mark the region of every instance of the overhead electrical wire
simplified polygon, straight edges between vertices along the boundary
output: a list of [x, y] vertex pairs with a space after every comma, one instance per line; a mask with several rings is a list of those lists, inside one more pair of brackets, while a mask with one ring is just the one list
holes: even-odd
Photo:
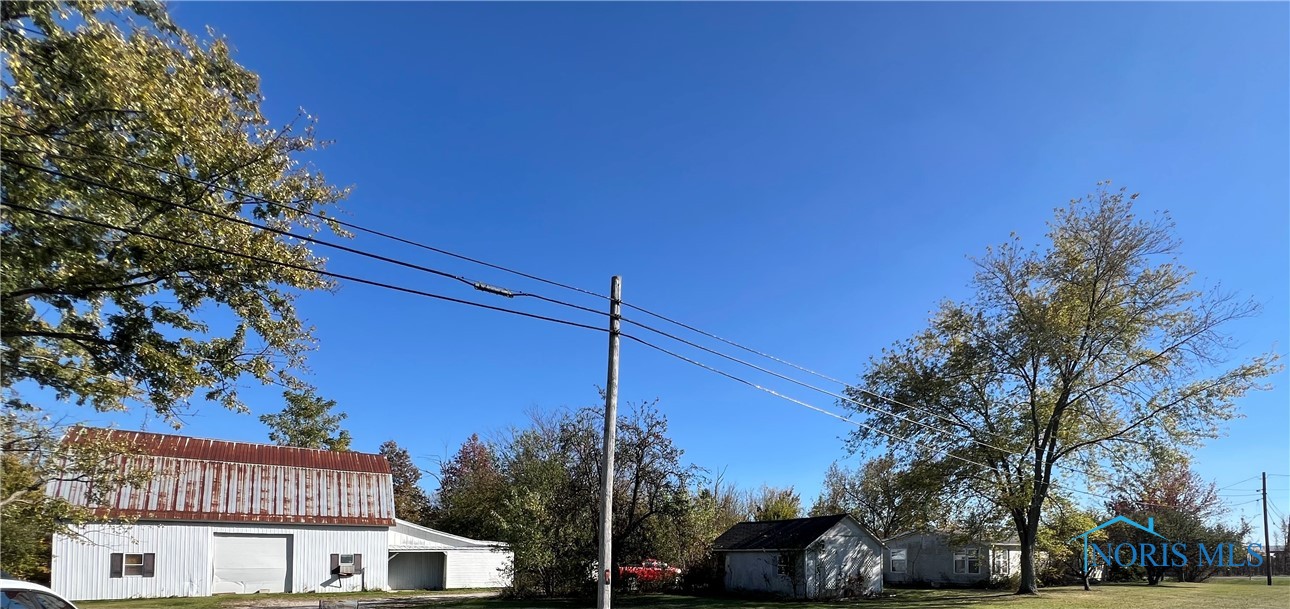
[[168, 200], [162, 197], [118, 187], [96, 179], [42, 167], [8, 158], [6, 162], [58, 177], [72, 180], [128, 196], [136, 197], [169, 206], [199, 213], [219, 220], [223, 220], [350, 253], [422, 272], [455, 280], [482, 291], [510, 298], [517, 297], [528, 297], [608, 317], [608, 312], [593, 309], [528, 292], [516, 292], [422, 265], [374, 253], [333, 242], [261, 224], [237, 216], [229, 216], [191, 205]]
[[[181, 208], [200, 213], [216, 219], [224, 220], [356, 254], [389, 263], [452, 279], [467, 284], [479, 290], [508, 297], [526, 296], [600, 315], [608, 315], [608, 313], [536, 294], [512, 291], [473, 281], [461, 276], [335, 243], [255, 223], [240, 217], [230, 217], [186, 204], [176, 202], [152, 195], [118, 187], [96, 179], [33, 165], [8, 158], [8, 162], [57, 177], [69, 179], [129, 196], [134, 196], [173, 207]], [[879, 409], [839, 394], [834, 393], [765, 368], [702, 346], [672, 334], [633, 320], [619, 316], [622, 320], [647, 330], [752, 368], [762, 372], [822, 393], [880, 414], [897, 418], [920, 426], [955, 439], [964, 439], [1000, 452], [1016, 455], [1025, 454], [994, 446], [971, 437], [965, 437], [909, 418], [899, 414]], [[862, 393], [876, 396], [911, 409], [924, 411], [959, 427], [962, 423], [926, 409], [913, 406], [891, 399], [861, 388]], [[707, 335], [705, 332], [633, 305], [631, 308]], [[265, 199], [259, 198], [263, 202], [310, 215], [326, 221], [333, 221], [325, 216], [301, 210]], [[1053, 464], [1057, 468], [1084, 476], [1091, 479], [1097, 477], [1090, 472], [1078, 470], [1061, 464]], [[799, 369], [805, 369], [770, 355], [715, 337], [723, 342], [734, 344], [745, 350], [779, 361], [790, 364]], [[190, 180], [227, 191], [232, 191], [222, 187], [173, 172], [158, 170], [180, 178]], [[371, 283], [370, 281], [350, 276], [350, 280], [362, 283]], [[847, 384], [830, 377], [823, 377], [843, 385]], [[135, 234], [157, 238], [161, 237], [140, 233]], [[494, 307], [498, 310], [512, 311], [508, 309]], [[481, 303], [474, 303], [480, 306], [490, 307]], [[546, 319], [554, 319], [541, 316], [535, 317]], [[26, 151], [34, 154], [38, 151]], [[38, 213], [40, 211], [28, 208]], [[472, 301], [459, 301], [468, 303]], [[509, 272], [517, 272], [505, 269]]]
[[[778, 392], [755, 383], [654, 344], [635, 336], [624, 333], [621, 336], [672, 357], [686, 362], [705, 370], [806, 408], [859, 427], [866, 428], [895, 440], [918, 448], [929, 449], [928, 445], [872, 427], [839, 414]], [[973, 460], [951, 453], [948, 448], [930, 447], [935, 453], [943, 453], [945, 456], [982, 469], [985, 473], [999, 474], [997, 469]], [[1050, 479], [1049, 486], [1107, 500], [1113, 501], [1118, 498], [1072, 487]], [[1177, 508], [1183, 506], [1144, 501], [1133, 500], [1134, 503], [1167, 508]], [[1026, 485], [1028, 481], [1022, 480], [1021, 485]]]
[[208, 251], [317, 274], [321, 276], [344, 280], [439, 300], [481, 308], [601, 332], [608, 332], [607, 328], [598, 327], [558, 318], [461, 299], [365, 278], [318, 269], [191, 242], [88, 219], [35, 208], [7, 201], [0, 203], [0, 207], [7, 207], [68, 221], [91, 225], [106, 229]]
[[[453, 279], [483, 291], [508, 297], [528, 297], [607, 317], [606, 312], [527, 292], [515, 292], [435, 269], [311, 237], [257, 224], [239, 217], [231, 217], [183, 204], [113, 186], [94, 179], [40, 167], [12, 159], [6, 161], [35, 170], [200, 213], [386, 262]], [[339, 219], [274, 201], [174, 171], [155, 167], [127, 158], [90, 152], [95, 157], [115, 160], [196, 183], [260, 203], [278, 207], [345, 227], [561, 288], [604, 299], [609, 297], [599, 293], [484, 261]], [[623, 306], [718, 341], [890, 403], [930, 415], [958, 427], [965, 424], [925, 408], [909, 404], [815, 371], [767, 353], [743, 345], [631, 303], [623, 302]], [[623, 321], [699, 349], [882, 415], [891, 416], [960, 440], [967, 440], [988, 448], [1013, 455], [1023, 455], [969, 437], [965, 437], [846, 397], [705, 347], [688, 340], [621, 316]], [[485, 308], [601, 331], [605, 329], [554, 318], [444, 296], [305, 267], [295, 267], [323, 275]], [[741, 382], [855, 424], [851, 419], [801, 402], [755, 384], [732, 376]], [[1055, 468], [1108, 482], [1107, 478], [1060, 464], [1054, 464]], [[89, 150], [88, 146], [60, 138], [36, 133], [5, 121], [0, 122], [63, 143]], [[138, 235], [176, 242], [169, 238], [133, 231]], [[664, 352], [701, 366], [707, 366], [669, 351]], [[635, 337], [631, 339], [656, 349], [663, 349]], [[23, 208], [36, 213], [58, 214], [30, 208]], [[1002, 434], [986, 431], [989, 435], [1002, 438]], [[133, 229], [110, 227], [127, 233]], [[29, 153], [51, 155], [47, 152], [24, 151]], [[242, 255], [235, 252], [223, 252], [232, 255]], [[188, 245], [210, 249], [197, 244]]]
[[[95, 157], [123, 162], [133, 166], [200, 184], [252, 201], [283, 208], [357, 231], [377, 236], [550, 285], [607, 300], [606, 295], [485, 261], [322, 214], [305, 210], [175, 171], [153, 166], [131, 159], [114, 155], [105, 155], [92, 150], [89, 146], [54, 136], [37, 133], [6, 120], [0, 120], [2, 124], [39, 136], [89, 151]], [[876, 399], [930, 415], [958, 427], [962, 427], [964, 423], [926, 408], [911, 405], [859, 386], [848, 383], [775, 356], [735, 342], [624, 300], [623, 306], [748, 352], [769, 359], [844, 387], [852, 388]], [[484, 291], [492, 291], [477, 283], [461, 277], [363, 252], [344, 246], [297, 235], [292, 235], [312, 242], [449, 277], [472, 285]], [[505, 293], [493, 290], [493, 293], [505, 296], [525, 296], [600, 315], [609, 315], [605, 312], [531, 293]], [[57, 175], [55, 171], [37, 167], [17, 161], [12, 161], [19, 165]], [[630, 322], [675, 340], [681, 339], [636, 322]], [[861, 406], [889, 416], [904, 417], [865, 405]], [[757, 366], [758, 370], [783, 378], [787, 378]], [[1003, 439], [1002, 434], [986, 431], [988, 435]], [[137, 196], [156, 199], [141, 193], [131, 193]], [[848, 398], [838, 397], [853, 404], [860, 404]], [[35, 154], [52, 154], [47, 152], [24, 151]], [[62, 158], [75, 158], [56, 154], [51, 155]], [[208, 210], [188, 208], [209, 214]], [[804, 385], [818, 391], [830, 393], [808, 385]], [[973, 438], [968, 440], [990, 446]], [[177, 205], [173, 202], [161, 200], [162, 203]], [[741, 360], [733, 360], [751, 366]]]

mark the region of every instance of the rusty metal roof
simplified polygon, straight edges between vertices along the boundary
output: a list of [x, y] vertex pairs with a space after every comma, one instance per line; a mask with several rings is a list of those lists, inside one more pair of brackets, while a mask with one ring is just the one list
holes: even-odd
[[123, 466], [152, 472], [151, 480], [138, 487], [123, 487], [110, 495], [105, 505], [90, 505], [87, 484], [74, 481], [55, 481], [49, 485], [49, 494], [92, 509], [100, 516], [160, 520], [317, 524], [361, 526], [392, 526], [395, 521], [392, 482], [388, 461], [381, 455], [329, 451], [194, 438], [176, 435], [77, 427], [64, 441], [74, 444], [106, 439], [130, 446], [120, 458]]

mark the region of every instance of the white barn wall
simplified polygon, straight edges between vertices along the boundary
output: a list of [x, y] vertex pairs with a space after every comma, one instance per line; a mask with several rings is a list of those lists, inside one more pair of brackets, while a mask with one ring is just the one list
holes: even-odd
[[509, 570], [513, 561], [513, 552], [505, 549], [480, 548], [465, 549], [458, 548], [446, 551], [445, 579], [444, 588], [495, 588], [508, 586], [511, 582]]
[[[213, 576], [213, 536], [220, 533], [275, 535], [290, 535], [291, 583], [293, 592], [327, 592], [387, 589], [388, 527], [230, 524], [166, 522], [129, 525], [91, 525], [78, 528], [85, 541], [58, 534], [53, 540], [52, 589], [72, 600], [109, 599], [210, 595]], [[150, 578], [132, 576], [109, 578], [110, 553], [156, 553], [155, 576]], [[330, 572], [330, 557], [332, 553], [362, 554], [365, 574], [342, 579], [335, 578]]]

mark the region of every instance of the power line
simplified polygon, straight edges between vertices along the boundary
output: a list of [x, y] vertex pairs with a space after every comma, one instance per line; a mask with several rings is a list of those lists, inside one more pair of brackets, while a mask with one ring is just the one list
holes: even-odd
[[[171, 170], [152, 166], [129, 158], [95, 152], [89, 146], [61, 138], [32, 131], [8, 121], [0, 120], [0, 122], [26, 132], [87, 150], [96, 157], [124, 162], [133, 166], [201, 184], [255, 202], [292, 210], [297, 213], [336, 224], [353, 230], [380, 237], [429, 251], [557, 287], [607, 300], [609, 296], [599, 293], [527, 273], [405, 238], [386, 232], [342, 220], [269, 199]], [[63, 155], [53, 155], [63, 158], [73, 158]]]
[[220, 220], [227, 221], [362, 256], [380, 261], [455, 280], [482, 291], [508, 297], [529, 297], [605, 316], [605, 312], [531, 293], [517, 292], [471, 280], [464, 277], [422, 265], [401, 260], [351, 247], [341, 244], [256, 223], [239, 217], [228, 216], [183, 203], [168, 200], [164, 198], [115, 186], [99, 180], [30, 164], [11, 159], [7, 162], [58, 177], [69, 179], [128, 196], [132, 196], [156, 202], [164, 205], [190, 210]]
[[1227, 490], [1245, 483], [1246, 482], [1254, 480], [1259, 479], [1260, 475], [1255, 475], [1248, 478], [1232, 484], [1215, 490], [1220, 491]]
[[[756, 383], [717, 369], [634, 336], [623, 333], [622, 337], [635, 341], [645, 346], [745, 385], [834, 418], [883, 435], [899, 441], [921, 446], [909, 438], [901, 437], [854, 420], [834, 412], [785, 395]], [[989, 469], [986, 465], [946, 452], [945, 455], [967, 463]]]
[[[604, 299], [609, 297], [595, 292], [519, 271], [359, 225], [271, 200], [170, 170], [151, 166], [128, 158], [111, 155], [105, 155], [91, 151], [92, 156], [116, 160], [135, 166], [197, 183], [247, 199], [290, 210], [303, 215], [313, 217], [358, 231], [378, 236], [505, 272], [543, 283]], [[219, 218], [240, 223], [349, 252], [455, 279], [483, 291], [510, 297], [525, 296], [601, 315], [608, 315], [605, 312], [535, 294], [507, 290], [472, 281], [460, 276], [313, 238], [263, 226], [238, 218], [233, 218], [140, 193], [118, 188], [91, 179], [63, 173], [11, 160], [10, 162], [36, 170], [88, 183], [119, 192], [149, 199], [168, 205], [182, 207]], [[845, 382], [767, 353], [748, 347], [631, 303], [623, 303], [624, 306], [699, 334], [845, 387], [850, 388], [883, 401], [915, 411], [923, 412], [956, 426], [964, 426], [963, 422], [945, 416], [925, 407], [916, 406], [882, 395], [863, 387], [851, 385]], [[986, 447], [1013, 455], [1024, 454], [1003, 449], [970, 437], [966, 438], [892, 412], [885, 411], [778, 373], [734, 357], [721, 353], [652, 327], [624, 318], [623, 320], [653, 332], [779, 378], [876, 412], [901, 419], [957, 439], [965, 439]], [[434, 297], [495, 309], [602, 331], [603, 329], [487, 305], [432, 295]], [[1089, 479], [1099, 479], [1103, 482], [1113, 482], [1108, 478], [1061, 464], [1053, 464], [1054, 468], [1085, 476]], [[5, 121], [0, 121], [24, 131], [70, 145], [90, 150], [88, 146], [53, 136], [37, 133]], [[760, 386], [731, 376], [736, 380], [801, 404], [813, 409], [819, 409]], [[709, 367], [633, 337], [637, 341], [703, 367]], [[339, 275], [353, 281], [378, 285], [377, 282]], [[828, 414], [859, 425], [848, 418], [834, 413], [820, 410]], [[73, 158], [46, 152], [26, 151], [32, 153], [50, 155], [63, 158]], [[330, 276], [338, 275], [312, 269], [304, 269]], [[987, 431], [989, 435], [1002, 438], [1001, 434]], [[727, 373], [711, 369], [720, 374]], [[948, 455], [960, 459], [957, 455]]]
[[392, 284], [270, 259], [190, 242], [92, 220], [34, 208], [10, 202], [2, 202], [0, 206], [8, 207], [59, 219], [91, 225], [98, 227], [184, 246], [194, 247], [216, 253], [238, 257], [263, 263], [317, 274], [321, 276], [359, 283], [434, 299], [486, 309], [606, 333], [607, 329], [562, 319], [456, 298]]
[[1020, 456], [1022, 453], [991, 445], [970, 437], [965, 438], [947, 430], [935, 427], [917, 420], [911, 419], [900, 414], [879, 409], [873, 406], [787, 376], [727, 354], [711, 349], [629, 318], [623, 317], [622, 321], [682, 343], [705, 352], [715, 355], [800, 386], [884, 415], [896, 418], [944, 435], [956, 440], [967, 440], [996, 451]]
[[[654, 344], [635, 336], [624, 333], [622, 337], [636, 342], [665, 354], [726, 378], [806, 408], [859, 427], [866, 428], [900, 442], [919, 448], [928, 449], [929, 447], [912, 439], [895, 435], [880, 429], [874, 428], [839, 414], [783, 394], [750, 381]], [[953, 454], [946, 448], [932, 448], [934, 453], [942, 453], [947, 457], [952, 458], [982, 469], [985, 473], [998, 474], [996, 469], [981, 463]], [[1107, 500], [1114, 501], [1114, 497], [1072, 487], [1050, 480], [1049, 485], [1054, 488], [1063, 489]], [[1134, 501], [1134, 503], [1156, 507], [1178, 508], [1182, 506], [1143, 501]]]
[[[358, 231], [382, 237], [536, 281], [603, 299], [609, 298], [602, 294], [470, 257], [384, 232], [316, 213], [171, 170], [155, 167], [124, 157], [102, 154], [92, 150], [89, 146], [54, 136], [35, 132], [8, 121], [0, 121], [7, 125], [26, 132], [90, 151], [92, 156], [124, 162], [133, 166], [161, 173], [223, 191], [245, 199], [293, 210], [298, 213]], [[624, 306], [707, 337], [791, 367], [847, 388], [851, 388], [885, 402], [928, 414], [961, 428], [965, 424], [927, 408], [911, 405], [846, 382], [716, 335], [642, 307], [624, 301]], [[599, 315], [608, 315], [604, 312], [535, 294], [494, 291], [461, 277], [432, 270], [428, 270], [472, 285], [478, 289], [506, 296], [527, 296]], [[717, 354], [726, 358], [874, 411], [910, 421], [910, 419], [863, 404], [722, 354]], [[636, 322], [631, 323], [694, 346], [698, 345]], [[368, 254], [306, 237], [296, 236], [324, 245], [345, 249], [364, 255]], [[993, 446], [972, 438], [967, 439], [995, 450], [1020, 454]], [[387, 259], [387, 262], [424, 270], [418, 265]], [[49, 173], [58, 174], [53, 171], [14, 161], [18, 164]], [[1005, 438], [998, 433], [986, 431], [988, 435], [998, 438]], [[62, 155], [52, 154], [61, 158], [73, 158]], [[34, 151], [25, 151], [30, 153], [47, 154]], [[698, 347], [712, 353], [717, 353], [702, 347]], [[134, 192], [138, 196], [152, 197]], [[161, 200], [169, 205], [175, 203]]]

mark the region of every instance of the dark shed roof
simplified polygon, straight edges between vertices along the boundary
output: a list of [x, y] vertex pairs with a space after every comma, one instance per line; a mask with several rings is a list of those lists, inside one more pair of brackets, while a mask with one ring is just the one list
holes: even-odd
[[713, 548], [718, 551], [745, 550], [787, 550], [804, 549], [840, 521], [848, 517], [845, 513], [818, 517], [771, 521], [745, 522], [734, 525], [714, 541]]

